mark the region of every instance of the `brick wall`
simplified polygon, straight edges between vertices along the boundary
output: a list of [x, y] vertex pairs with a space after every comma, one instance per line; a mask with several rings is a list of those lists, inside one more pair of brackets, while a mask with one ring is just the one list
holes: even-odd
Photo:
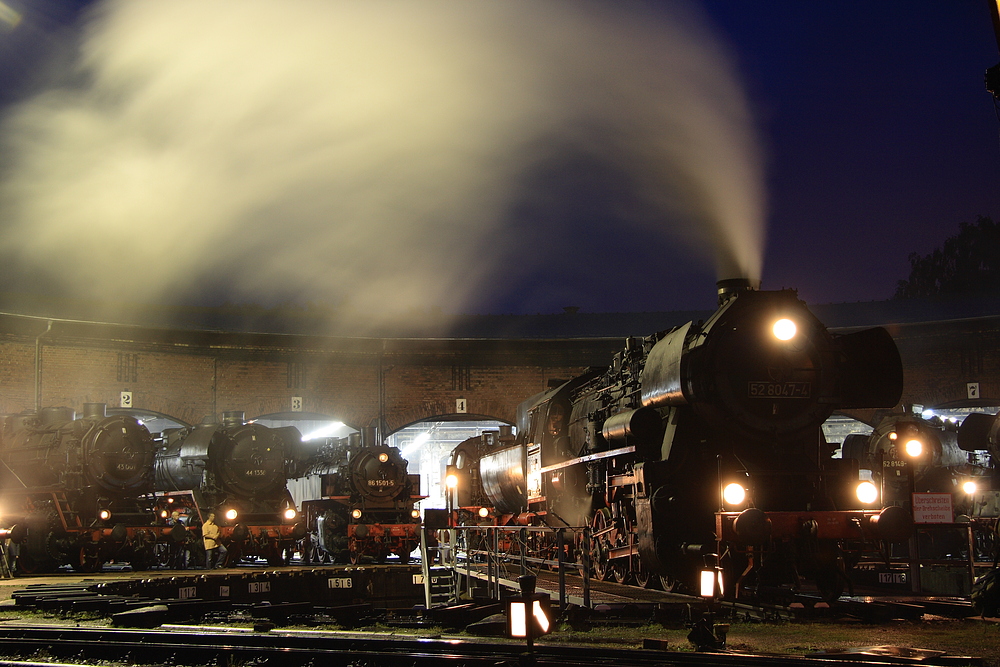
[[[302, 411], [326, 414], [356, 428], [376, 424], [381, 403], [389, 433], [423, 419], [456, 415], [458, 399], [463, 399], [467, 416], [514, 422], [517, 403], [546, 388], [549, 379], [574, 377], [590, 365], [605, 365], [621, 343], [612, 340], [520, 341], [500, 345], [495, 341], [360, 341], [275, 337], [261, 337], [248, 342], [245, 337], [171, 331], [117, 330], [105, 331], [96, 325], [78, 325], [70, 331], [56, 326], [41, 344], [41, 406], [68, 406], [80, 412], [85, 402], [105, 402], [118, 407], [122, 390], [132, 392], [134, 407], [153, 410], [193, 423], [228, 410], [243, 410], [248, 417], [290, 410], [293, 397], [302, 398]], [[905, 376], [904, 402], [927, 405], [972, 404], [967, 397], [967, 383], [979, 382], [981, 404], [1000, 405], [1000, 318], [889, 327], [903, 355]], [[13, 413], [33, 409], [35, 400], [35, 335], [18, 332], [6, 315], [0, 318], [0, 412]]]

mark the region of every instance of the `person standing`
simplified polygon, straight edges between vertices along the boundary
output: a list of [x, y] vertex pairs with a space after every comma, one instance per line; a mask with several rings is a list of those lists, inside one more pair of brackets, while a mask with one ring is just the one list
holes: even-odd
[[205, 565], [206, 569], [212, 569], [217, 566], [220, 567], [224, 564], [227, 551], [226, 547], [221, 543], [221, 529], [215, 522], [215, 513], [211, 511], [202, 527], [202, 535], [205, 551]]

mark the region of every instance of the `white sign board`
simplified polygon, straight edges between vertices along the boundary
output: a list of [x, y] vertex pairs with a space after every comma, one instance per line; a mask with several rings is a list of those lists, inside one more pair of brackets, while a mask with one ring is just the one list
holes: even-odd
[[466, 399], [462, 398], [458, 398], [456, 401], [456, 413], [462, 414], [467, 412], [467, 404]]
[[302, 397], [291, 397], [291, 412], [303, 412], [303, 401]]
[[967, 385], [967, 399], [976, 399], [980, 398], [980, 390], [978, 382], [968, 382]]
[[913, 517], [914, 523], [922, 524], [935, 523], [950, 523], [954, 522], [952, 502], [952, 495], [948, 493], [912, 493], [913, 507]]
[[122, 391], [120, 395], [120, 408], [132, 408], [132, 391]]

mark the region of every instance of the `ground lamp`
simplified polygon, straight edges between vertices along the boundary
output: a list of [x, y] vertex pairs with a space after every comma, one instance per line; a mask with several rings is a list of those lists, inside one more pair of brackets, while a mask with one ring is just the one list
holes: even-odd
[[548, 594], [535, 593], [536, 579], [535, 575], [521, 575], [518, 580], [521, 591], [521, 596], [512, 596], [507, 599], [507, 622], [508, 636], [512, 638], [525, 638], [529, 651], [533, 645], [533, 639], [549, 633], [551, 628], [550, 613], [550, 598]]

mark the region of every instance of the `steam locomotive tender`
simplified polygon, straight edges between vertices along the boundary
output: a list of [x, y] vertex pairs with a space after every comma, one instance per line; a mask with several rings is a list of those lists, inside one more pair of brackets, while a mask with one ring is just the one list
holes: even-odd
[[369, 560], [384, 562], [387, 557], [394, 555], [403, 563], [408, 562], [410, 554], [420, 543], [420, 514], [415, 504], [421, 500], [419, 474], [407, 474], [408, 463], [397, 448], [375, 443], [373, 429], [366, 429], [347, 438], [330, 438], [324, 449], [324, 464], [320, 471], [323, 497], [303, 502], [303, 512], [313, 538], [310, 559], [357, 563]]
[[260, 424], [246, 423], [244, 413], [240, 411], [224, 412], [222, 423], [214, 422], [163, 431], [163, 444], [155, 459], [155, 486], [162, 520], [166, 521], [175, 510], [180, 513], [183, 523], [173, 528], [175, 541], [184, 543], [200, 558], [201, 543], [197, 532], [188, 536], [188, 527], [200, 527], [209, 512], [214, 512], [228, 550], [227, 563], [234, 563], [243, 557], [263, 557], [272, 565], [282, 564], [307, 532], [287, 488], [288, 467], [299, 451], [302, 434], [294, 427], [270, 428]]
[[699, 572], [712, 567], [727, 571], [726, 595], [738, 594], [740, 587], [796, 582], [801, 575], [811, 577], [827, 597], [839, 594], [853, 555], [847, 544], [906, 538], [913, 522], [902, 508], [869, 509], [854, 495], [859, 482], [857, 462], [833, 459], [820, 427], [836, 408], [894, 407], [902, 392], [902, 368], [897, 349], [885, 329], [875, 328], [845, 335], [832, 335], [791, 290], [757, 291], [744, 280], [719, 282], [719, 308], [706, 322], [691, 323], [644, 338], [629, 338], [608, 369], [595, 369], [530, 398], [519, 406], [516, 443], [500, 437], [459, 445], [451, 462], [460, 478], [458, 505], [472, 511], [484, 496], [498, 523], [543, 523], [553, 527], [590, 526], [592, 533], [588, 555], [596, 576], [698, 591]]
[[85, 404], [83, 416], [78, 418], [74, 410], [62, 407], [44, 408], [38, 412], [3, 416], [0, 434], [0, 507], [17, 555], [17, 568], [24, 573], [45, 572], [67, 564], [84, 571], [96, 571], [109, 559], [132, 562], [136, 570], [147, 566], [146, 529], [153, 521], [152, 496], [155, 444], [149, 431], [131, 416], [107, 416], [105, 403]]

